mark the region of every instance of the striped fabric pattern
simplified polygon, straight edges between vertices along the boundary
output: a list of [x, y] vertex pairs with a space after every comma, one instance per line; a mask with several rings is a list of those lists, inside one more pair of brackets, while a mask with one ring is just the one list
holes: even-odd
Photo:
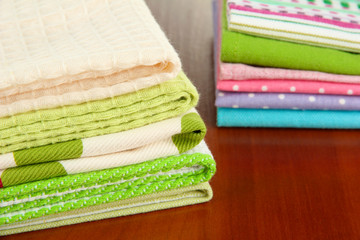
[[123, 132], [85, 139], [56, 144], [30, 149], [23, 150], [9, 154], [0, 155], [6, 158], [0, 159], [3, 164], [10, 168], [0, 170], [0, 180], [2, 187], [6, 187], [39, 180], [68, 175], [134, 164], [161, 157], [179, 154], [189, 150], [199, 144], [206, 134], [206, 127], [200, 116], [194, 111], [181, 116], [127, 131]]
[[286, 0], [273, 0], [267, 1], [257, 0], [253, 1], [243, 0], [228, 0], [228, 28], [232, 30], [263, 37], [330, 48], [360, 53], [360, 7], [356, 2], [345, 0], [334, 0], [330, 1], [314, 0], [300, 0], [296, 1]]
[[105, 170], [72, 175], [24, 184], [12, 187], [7, 187], [0, 191], [0, 201], [2, 205], [0, 209], [0, 229], [3, 230], [9, 229], [13, 223], [32, 220], [38, 218], [83, 208], [105, 204], [135, 197], [198, 184], [209, 181], [216, 171], [216, 165], [205, 143], [203, 141], [199, 146], [181, 155], [167, 157], [132, 165]]

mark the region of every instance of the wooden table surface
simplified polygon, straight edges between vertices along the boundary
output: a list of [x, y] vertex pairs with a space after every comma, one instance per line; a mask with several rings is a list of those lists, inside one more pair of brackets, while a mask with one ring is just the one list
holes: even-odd
[[8, 236], [7, 239], [189, 239], [330, 239], [360, 239], [360, 157], [360, 131], [278, 129], [217, 128], [214, 102], [213, 53], [212, 48], [213, 40], [211, 0], [147, 0], [148, 5], [159, 23], [180, 55], [184, 70], [199, 90], [201, 97], [198, 109], [206, 122], [208, 129], [206, 140], [215, 157], [218, 171], [211, 182], [214, 192], [214, 197], [210, 202], [198, 205], [110, 219], [39, 231]]

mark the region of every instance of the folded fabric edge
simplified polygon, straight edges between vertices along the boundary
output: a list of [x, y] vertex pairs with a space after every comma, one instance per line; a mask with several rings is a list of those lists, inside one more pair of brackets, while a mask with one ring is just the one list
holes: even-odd
[[251, 109], [217, 108], [217, 126], [222, 127], [261, 127], [284, 128], [307, 128], [330, 129], [360, 129], [360, 116], [359, 111], [321, 110], [302, 110], [268, 109]]
[[[196, 89], [184, 73], [180, 73], [177, 78], [168, 81], [150, 88], [141, 90], [135, 93], [123, 95], [116, 99], [117, 106], [114, 106], [114, 99], [109, 99], [94, 101], [92, 107], [88, 104], [83, 104], [61, 108], [42, 110], [17, 115], [10, 118], [0, 118], [1, 124], [4, 124], [1, 131], [2, 138], [0, 142], [1, 147], [0, 152], [5, 153], [27, 148], [40, 146], [55, 143], [113, 133], [131, 129], [179, 115], [189, 110], [197, 104], [198, 100], [198, 94]], [[144, 101], [139, 92], [145, 97], [151, 98], [146, 108]], [[173, 91], [170, 93], [166, 95], [166, 91]], [[127, 99], [127, 105], [122, 101]], [[121, 113], [121, 118], [117, 117]], [[29, 133], [32, 137], [30, 140]], [[124, 115], [122, 111], [126, 111]]]
[[146, 195], [102, 205], [84, 208], [79, 210], [75, 210], [68, 212], [52, 215], [39, 219], [31, 220], [2, 227], [0, 227], [0, 236], [10, 235], [22, 232], [26, 232], [80, 223], [104, 219], [130, 215], [141, 213], [145, 213], [153, 211], [190, 205], [206, 202], [212, 199], [213, 193], [208, 181], [197, 185], [151, 194]]
[[[222, 62], [231, 63], [241, 63], [260, 66], [279, 68], [296, 69], [301, 70], [318, 71], [337, 74], [354, 75], [359, 75], [359, 68], [355, 66], [357, 65], [359, 56], [355, 54], [333, 49], [295, 43], [253, 36], [236, 32], [229, 31], [227, 28], [226, 11], [226, 1], [222, 4], [223, 18], [222, 28], [221, 35], [222, 33], [221, 58]], [[233, 42], [235, 38], [238, 42], [235, 49]], [[255, 47], [260, 45], [263, 46], [260, 51]], [[345, 64], [336, 64], [340, 61], [348, 62]], [[279, 54], [280, 51], [287, 54]], [[241, 55], [238, 55], [239, 51], [241, 51]], [[318, 57], [314, 58], [315, 54]]]
[[173, 143], [178, 149], [180, 154], [196, 146], [204, 137], [206, 133], [206, 127], [202, 119], [195, 109], [191, 109], [186, 113], [179, 116], [154, 123], [138, 128], [116, 133], [58, 143], [16, 151], [12, 153], [7, 153], [0, 156], [0, 170], [16, 167], [68, 159], [71, 160], [79, 158], [92, 157], [137, 149], [164, 139], [171, 138]]

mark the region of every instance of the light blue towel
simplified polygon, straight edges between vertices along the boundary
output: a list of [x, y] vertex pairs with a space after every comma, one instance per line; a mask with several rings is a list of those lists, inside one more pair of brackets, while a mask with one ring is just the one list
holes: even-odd
[[360, 129], [360, 111], [345, 111], [301, 110], [290, 110], [268, 109], [252, 109], [230, 108], [218, 108], [217, 113], [217, 125], [223, 127], [265, 127], [288, 128], [321, 128], [344, 129]]

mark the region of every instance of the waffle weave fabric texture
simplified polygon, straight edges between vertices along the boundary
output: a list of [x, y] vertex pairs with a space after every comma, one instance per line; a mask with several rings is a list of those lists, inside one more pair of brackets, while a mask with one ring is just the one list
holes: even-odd
[[221, 61], [229, 63], [240, 63], [267, 67], [271, 67], [292, 69], [318, 71], [337, 74], [356, 75], [360, 75], [360, 55], [352, 53], [326, 48], [288, 42], [248, 35], [228, 30], [226, 15], [226, 1], [219, 0], [220, 6], [223, 6], [222, 19], [221, 59]]
[[176, 116], [184, 113], [194, 107], [198, 101], [198, 94], [195, 88], [186, 76], [182, 72], [176, 78], [162, 83], [158, 85], [131, 93], [115, 97], [82, 104], [42, 110], [20, 114], [6, 118], [0, 118], [0, 153], [10, 152], [27, 148], [35, 147], [67, 141], [113, 133], [131, 129]]
[[281, 40], [306, 44], [360, 53], [360, 27], [359, 23], [360, 15], [360, 8], [356, 2], [347, 0], [334, 0], [330, 1], [316, 0], [300, 0], [296, 1], [286, 0], [255, 0], [251, 1], [245, 0], [227, 0], [228, 6], [227, 16], [228, 18], [228, 27], [230, 30], [237, 31], [252, 35], [259, 36]]
[[[190, 150], [201, 142], [205, 136], [206, 130], [205, 124], [197, 113], [193, 112], [181, 116], [120, 133], [103, 135], [103, 136], [57, 144], [31, 149], [27, 149], [10, 154], [0, 155], [2, 163], [12, 164], [10, 168], [0, 170], [0, 187], [5, 187], [51, 178], [68, 175], [135, 164], [161, 157], [175, 155]], [[20, 167], [14, 167], [17, 163]]]
[[0, 221], [0, 230], [6, 230], [14, 223], [18, 223], [55, 214], [61, 213], [102, 204], [105, 204], [135, 197], [188, 186], [197, 184], [209, 181], [216, 171], [215, 163], [205, 143], [203, 142], [195, 148], [183, 154], [123, 167], [56, 178], [4, 188], [0, 193], [0, 199], [3, 206], [0, 210], [1, 214]]
[[82, 103], [123, 94], [145, 88], [176, 77], [181, 68], [180, 60], [148, 9], [143, 0], [95, 1], [88, 0], [80, 1], [53, 1], [41, 0], [36, 2], [23, 0], [6, 0], [0, 2], [0, 44], [1, 48], [0, 69], [1, 78], [0, 83], [0, 117], [46, 108]]

